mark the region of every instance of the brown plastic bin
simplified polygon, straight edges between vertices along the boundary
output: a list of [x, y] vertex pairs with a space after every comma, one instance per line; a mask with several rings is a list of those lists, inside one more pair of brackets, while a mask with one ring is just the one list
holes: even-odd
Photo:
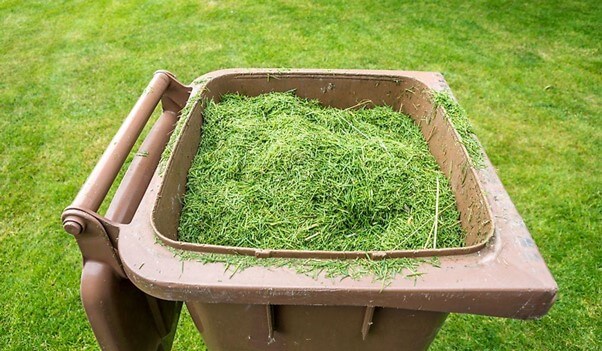
[[[73, 203], [63, 214], [64, 228], [76, 237], [84, 258], [82, 281], [82, 299], [92, 327], [101, 346], [108, 350], [166, 350], [170, 348], [182, 301], [186, 304], [195, 323], [210, 350], [422, 350], [427, 348], [450, 312], [527, 319], [543, 316], [555, 301], [557, 286], [521, 218], [488, 160], [483, 169], [470, 167], [467, 153], [444, 111], [432, 102], [432, 91], [450, 90], [439, 73], [395, 71], [234, 69], [212, 72], [197, 79], [189, 86], [182, 85], [169, 73], [161, 71], [157, 73], [113, 140]], [[302, 97], [320, 100], [322, 104], [342, 108], [386, 104], [412, 117], [420, 127], [432, 153], [450, 181], [467, 235], [464, 248], [362, 252], [345, 252], [266, 250], [178, 242], [177, 228], [188, 170], [199, 145], [204, 103], [207, 99], [219, 100], [226, 93], [257, 95], [266, 92], [292, 90]], [[253, 267], [232, 275], [220, 263], [204, 264], [186, 255], [189, 251], [270, 257], [336, 259], [392, 259], [402, 257], [439, 257], [439, 266], [423, 262], [419, 268], [422, 275], [415, 280], [399, 275], [387, 286], [366, 276], [358, 280], [306, 276], [286, 267]], [[95, 213], [153, 110], [160, 100], [164, 111], [149, 134], [127, 172], [105, 217]], [[169, 156], [162, 171], [157, 170], [157, 165], [187, 99], [190, 108], [178, 124]]]

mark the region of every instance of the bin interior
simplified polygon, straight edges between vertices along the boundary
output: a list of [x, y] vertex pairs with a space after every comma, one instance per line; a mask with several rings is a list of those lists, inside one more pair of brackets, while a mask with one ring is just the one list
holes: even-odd
[[[459, 137], [445, 111], [433, 102], [433, 90], [414, 77], [400, 75], [374, 74], [348, 74], [321, 72], [238, 71], [214, 76], [204, 76], [197, 80], [188, 109], [184, 112], [172, 138], [171, 154], [164, 165], [164, 173], [159, 195], [154, 205], [152, 220], [156, 233], [160, 237], [178, 241], [178, 226], [189, 168], [199, 146], [205, 101], [209, 99], [219, 102], [222, 95], [232, 93], [254, 96], [269, 92], [279, 92], [294, 91], [299, 97], [318, 100], [322, 105], [344, 109], [360, 105], [368, 108], [377, 105], [387, 105], [409, 116], [418, 124], [431, 152], [445, 175], [450, 181], [460, 215], [461, 224], [466, 233], [465, 246], [461, 248], [427, 249], [421, 250], [393, 250], [384, 252], [330, 252], [291, 250], [268, 250], [187, 243], [179, 246], [194, 251], [277, 257], [356, 258], [368, 255], [373, 258], [463, 254], [476, 251], [482, 248], [493, 233], [492, 215], [478, 178]], [[165, 213], [174, 214], [165, 217]]]

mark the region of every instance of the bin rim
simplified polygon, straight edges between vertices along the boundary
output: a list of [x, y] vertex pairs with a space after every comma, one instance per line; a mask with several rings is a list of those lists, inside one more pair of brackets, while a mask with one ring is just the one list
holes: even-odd
[[[438, 268], [425, 262], [418, 267], [423, 276], [411, 280], [399, 275], [387, 287], [367, 276], [358, 280], [330, 278], [320, 276], [315, 279], [298, 273], [287, 267], [252, 267], [232, 275], [219, 263], [207, 264], [191, 259], [182, 258], [177, 254], [191, 251], [156, 235], [152, 220], [153, 205], [159, 193], [161, 182], [160, 171], [156, 172], [132, 221], [128, 224], [112, 224], [119, 228], [118, 251], [126, 274], [140, 289], [154, 296], [169, 300], [199, 301], [211, 303], [234, 303], [336, 305], [365, 305], [445, 312], [469, 313], [516, 318], [536, 318], [546, 313], [555, 300], [557, 286], [527, 229], [489, 160], [485, 154], [485, 168], [474, 171], [484, 189], [484, 193], [493, 218], [492, 236], [474, 251], [446, 256], [436, 253], [428, 254], [440, 256]], [[209, 73], [194, 81], [203, 83], [207, 77], [244, 72], [285, 73], [313, 73], [326, 74], [349, 73], [357, 75], [400, 76], [416, 78], [436, 90], [450, 90], [441, 74], [432, 72], [340, 70], [248, 70], [229, 69]], [[199, 89], [199, 83], [194, 83], [194, 89]]]

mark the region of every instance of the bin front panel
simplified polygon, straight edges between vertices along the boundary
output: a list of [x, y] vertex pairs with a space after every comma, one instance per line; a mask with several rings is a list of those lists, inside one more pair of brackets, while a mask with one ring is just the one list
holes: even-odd
[[[242, 351], [285, 350], [373, 351], [400, 350], [425, 350], [433, 340], [446, 317], [446, 313], [418, 311], [390, 308], [374, 308], [371, 318], [365, 320], [367, 308], [358, 306], [328, 306], [278, 305], [272, 306], [248, 304], [211, 304], [188, 301], [187, 307], [209, 350], [215, 351], [238, 350]], [[367, 323], [366, 333], [362, 333], [365, 321]], [[271, 308], [271, 317], [265, 312]]]

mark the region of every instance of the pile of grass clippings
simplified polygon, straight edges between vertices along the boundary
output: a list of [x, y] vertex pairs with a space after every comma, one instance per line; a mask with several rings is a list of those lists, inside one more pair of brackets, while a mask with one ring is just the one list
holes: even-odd
[[464, 233], [459, 224], [459, 215], [449, 183], [434, 160], [419, 129], [410, 118], [387, 107], [355, 110], [343, 110], [321, 106], [318, 102], [302, 99], [291, 93], [269, 93], [254, 98], [227, 94], [220, 103], [207, 102], [200, 147], [190, 169], [179, 229], [180, 241], [267, 249], [342, 250], [391, 250], [454, 247], [463, 246]]

